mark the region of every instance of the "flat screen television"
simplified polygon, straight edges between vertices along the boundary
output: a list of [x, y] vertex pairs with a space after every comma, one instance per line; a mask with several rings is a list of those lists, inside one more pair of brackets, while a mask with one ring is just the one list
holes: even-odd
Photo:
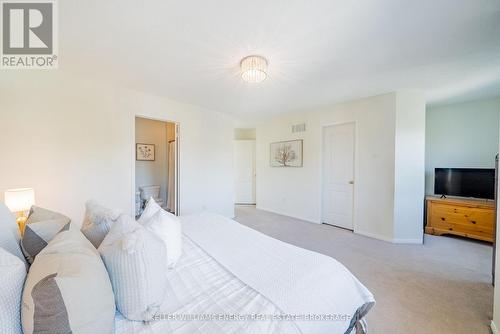
[[495, 169], [463, 168], [435, 168], [435, 178], [434, 193], [437, 195], [445, 195], [465, 197], [470, 197], [486, 199], [494, 199], [495, 173]]

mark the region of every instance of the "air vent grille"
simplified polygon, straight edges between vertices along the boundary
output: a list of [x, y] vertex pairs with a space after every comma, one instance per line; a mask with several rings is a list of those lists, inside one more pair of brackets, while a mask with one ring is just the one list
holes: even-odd
[[306, 125], [305, 123], [301, 123], [301, 124], [292, 125], [292, 133], [305, 132], [306, 130]]

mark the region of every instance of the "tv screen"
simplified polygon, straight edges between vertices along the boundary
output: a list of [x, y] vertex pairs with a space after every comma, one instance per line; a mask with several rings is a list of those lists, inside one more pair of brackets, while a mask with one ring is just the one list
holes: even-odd
[[444, 195], [490, 199], [494, 199], [495, 169], [454, 168], [435, 168], [435, 178], [434, 193], [437, 195]]

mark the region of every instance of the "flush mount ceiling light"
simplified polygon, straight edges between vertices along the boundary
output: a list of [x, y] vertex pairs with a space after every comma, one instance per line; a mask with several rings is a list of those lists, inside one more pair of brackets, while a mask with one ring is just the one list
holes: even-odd
[[255, 55], [251, 55], [246, 57], [241, 60], [240, 64], [242, 72], [241, 76], [244, 81], [251, 83], [257, 83], [261, 82], [265, 80], [267, 76], [267, 68], [268, 64], [266, 59], [260, 56]]

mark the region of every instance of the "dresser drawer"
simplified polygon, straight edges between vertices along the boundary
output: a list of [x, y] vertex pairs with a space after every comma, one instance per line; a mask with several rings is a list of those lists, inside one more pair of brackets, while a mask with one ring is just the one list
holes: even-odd
[[426, 230], [432, 229], [433, 232], [441, 232], [438, 234], [452, 234], [461, 235], [466, 237], [470, 237], [488, 241], [492, 240], [493, 236], [493, 229], [489, 228], [482, 228], [474, 226], [470, 226], [459, 224], [452, 223], [448, 222], [438, 222], [438, 223], [427, 225]]
[[460, 207], [446, 204], [436, 203], [432, 203], [431, 208], [431, 224], [449, 223], [486, 229], [493, 230], [494, 211], [490, 209], [470, 207]]
[[495, 211], [493, 204], [489, 202], [481, 202], [470, 200], [429, 199], [427, 201], [427, 223], [425, 229], [426, 233], [437, 235], [450, 234], [458, 235], [488, 241], [494, 241]]

